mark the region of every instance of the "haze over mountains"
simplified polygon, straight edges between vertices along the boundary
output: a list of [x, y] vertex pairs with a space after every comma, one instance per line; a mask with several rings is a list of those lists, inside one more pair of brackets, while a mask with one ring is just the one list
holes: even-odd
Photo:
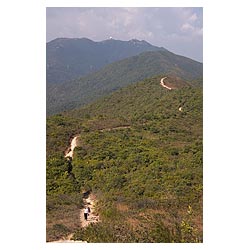
[[47, 83], [61, 83], [93, 72], [108, 64], [128, 57], [133, 56], [145, 51], [166, 50], [163, 48], [157, 47], [150, 44], [143, 40], [141, 41], [134, 39], [127, 41], [123, 41], [110, 39], [99, 42], [93, 41], [87, 38], [58, 38], [47, 43], [46, 50], [47, 61], [46, 65], [47, 71]]
[[79, 107], [83, 105], [91, 102], [118, 89], [151, 76], [170, 73], [189, 80], [202, 77], [202, 63], [197, 62], [188, 58], [174, 54], [163, 48], [157, 47], [150, 44], [145, 41], [139, 41], [135, 39], [128, 41], [121, 41], [112, 39], [99, 42], [95, 42], [85, 38], [79, 39], [67, 39], [62, 38], [51, 41], [47, 45], [47, 114], [49, 115]]

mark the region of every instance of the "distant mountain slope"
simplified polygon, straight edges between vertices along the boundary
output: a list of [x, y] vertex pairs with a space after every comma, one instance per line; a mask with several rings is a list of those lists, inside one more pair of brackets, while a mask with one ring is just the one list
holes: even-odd
[[186, 79], [194, 79], [202, 76], [203, 68], [202, 63], [197, 62], [188, 58], [174, 54], [168, 51], [155, 51], [153, 52], [145, 52], [135, 56], [107, 65], [100, 70], [85, 77], [58, 85], [47, 85], [47, 114], [49, 115], [75, 108], [91, 102], [100, 97], [108, 94], [118, 89], [130, 84], [144, 79], [150, 77], [161, 74], [171, 73]]
[[80, 38], [76, 39], [70, 38], [59, 38], [47, 43], [46, 48], [46, 55], [47, 83], [60, 83], [77, 78], [98, 70], [103, 66], [122, 59], [139, 54], [140, 53], [146, 51], [164, 50], [166, 49], [154, 46], [144, 41], [140, 41], [135, 39], [128, 41], [123, 41], [111, 39], [99, 42], [95, 42], [86, 38]]

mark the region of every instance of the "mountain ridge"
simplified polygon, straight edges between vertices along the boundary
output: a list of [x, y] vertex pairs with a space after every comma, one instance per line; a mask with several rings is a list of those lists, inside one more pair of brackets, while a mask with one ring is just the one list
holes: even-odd
[[144, 40], [140, 41], [136, 39], [132, 39], [128, 41], [109, 39], [98, 42], [85, 37], [83, 38], [57, 38], [51, 41], [46, 44], [46, 78], [47, 84], [59, 84], [88, 74], [96, 71], [107, 64], [133, 56], [145, 51], [166, 50], [165, 48], [152, 45]]
[[57, 85], [47, 85], [47, 114], [49, 115], [81, 106], [91, 102], [102, 96], [110, 93], [120, 88], [135, 82], [140, 81], [146, 78], [161, 74], [167, 74], [171, 73], [179, 76], [185, 79], [192, 79], [202, 77], [202, 64], [191, 59], [182, 56], [178, 56], [173, 53], [166, 50], [162, 51], [148, 51], [107, 65], [98, 71], [87, 75], [87, 76]]

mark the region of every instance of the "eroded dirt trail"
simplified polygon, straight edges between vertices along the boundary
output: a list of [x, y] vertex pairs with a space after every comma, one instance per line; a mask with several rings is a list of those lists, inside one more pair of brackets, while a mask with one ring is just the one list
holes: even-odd
[[[160, 85], [165, 88], [169, 90], [172, 90], [176, 88], [172, 88], [168, 86], [164, 83], [164, 79], [168, 78], [166, 77], [162, 78], [160, 81]], [[178, 109], [181, 113], [183, 111], [183, 107], [179, 107]]]
[[[97, 200], [96, 199], [95, 195], [91, 193], [85, 196], [83, 191], [83, 203], [84, 207], [88, 206], [90, 208], [90, 212], [88, 216], [87, 220], [85, 220], [84, 215], [84, 208], [80, 210], [79, 219], [80, 219], [81, 227], [82, 228], [86, 227], [92, 223], [96, 223], [100, 222], [100, 220], [99, 216], [96, 212], [95, 208]], [[69, 158], [73, 159], [73, 155], [75, 147], [79, 146], [79, 135], [76, 135], [72, 140], [70, 146], [65, 153], [65, 158]], [[66, 237], [57, 241], [53, 241], [53, 242], [64, 243], [87, 243], [87, 241], [75, 241], [70, 239], [74, 236], [71, 234]], [[109, 128], [100, 130], [100, 132], [112, 131], [113, 130], [127, 129], [131, 127], [132, 126], [121, 126], [119, 127]]]
[[[95, 211], [96, 198], [93, 194], [89, 193], [86, 198], [85, 196], [83, 199], [83, 202], [84, 206], [88, 206], [90, 208], [90, 212], [86, 222], [84, 215], [84, 208], [80, 210], [80, 214], [79, 217], [81, 225], [82, 228], [86, 227], [91, 223], [96, 223], [100, 221], [99, 218], [99, 216]], [[79, 134], [72, 139], [70, 147], [68, 149], [65, 154], [65, 158], [72, 158], [73, 160], [73, 154], [75, 147], [77, 147], [79, 143], [78, 141], [79, 137]], [[57, 241], [53, 241], [53, 242], [62, 243], [87, 243], [87, 241], [75, 241], [70, 239], [73, 237], [73, 234], [71, 234], [66, 237]]]
[[71, 234], [67, 236], [66, 239], [62, 239], [57, 241], [49, 242], [50, 243], [87, 243], [87, 241], [77, 241], [71, 240], [71, 239], [73, 235], [74, 234]]
[[70, 147], [65, 154], [65, 158], [69, 157], [73, 158], [73, 153], [74, 149], [77, 145], [77, 140], [79, 136], [75, 136], [71, 142], [71, 146]]
[[[80, 210], [80, 216], [81, 228], [87, 227], [88, 225], [92, 223], [96, 223], [100, 222], [99, 216], [95, 211], [96, 198], [93, 194], [89, 194], [87, 198], [83, 198], [83, 203], [84, 205], [89, 207], [90, 208], [90, 212], [86, 222], [84, 215], [84, 208]], [[55, 243], [87, 243], [87, 241], [75, 241], [70, 239], [73, 237], [73, 234], [69, 234], [66, 238], [56, 241], [52, 241]]]
[[96, 197], [92, 194], [90, 194], [85, 200], [83, 197], [83, 203], [90, 208], [90, 212], [88, 216], [87, 221], [85, 220], [84, 215], [84, 208], [80, 210], [80, 215], [81, 227], [85, 227], [89, 225], [91, 223], [95, 223], [100, 222], [99, 216], [96, 212], [95, 209], [96, 201]]
[[160, 80], [160, 84], [161, 86], [170, 90], [172, 90], [172, 88], [168, 86], [164, 83], [164, 79], [168, 78], [166, 77], [165, 77]]

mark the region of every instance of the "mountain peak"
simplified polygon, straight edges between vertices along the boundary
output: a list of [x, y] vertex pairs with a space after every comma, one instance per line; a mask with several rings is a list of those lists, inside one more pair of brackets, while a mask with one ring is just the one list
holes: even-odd
[[149, 45], [151, 45], [146, 41], [144, 40], [132, 39], [128, 41], [135, 44], [143, 45], [142, 44], [146, 45], [144, 44]]
[[133, 56], [137, 55], [143, 52], [150, 51], [163, 50], [160, 48], [152, 45], [143, 40], [132, 39], [128, 41], [118, 40], [111, 37], [103, 41], [94, 41], [83, 36], [82, 38], [59, 38], [47, 43], [47, 47], [46, 51], [47, 55], [47, 82], [54, 83], [60, 83], [80, 77], [96, 71], [105, 65], [117, 61]]
[[144, 45], [149, 45], [153, 46], [151, 44], [144, 40], [140, 40], [133, 38], [135, 39], [131, 39], [127, 41], [123, 40], [113, 39], [115, 38], [111, 37], [105, 40], [101, 41], [101, 43], [116, 42], [121, 42], [133, 44]]

